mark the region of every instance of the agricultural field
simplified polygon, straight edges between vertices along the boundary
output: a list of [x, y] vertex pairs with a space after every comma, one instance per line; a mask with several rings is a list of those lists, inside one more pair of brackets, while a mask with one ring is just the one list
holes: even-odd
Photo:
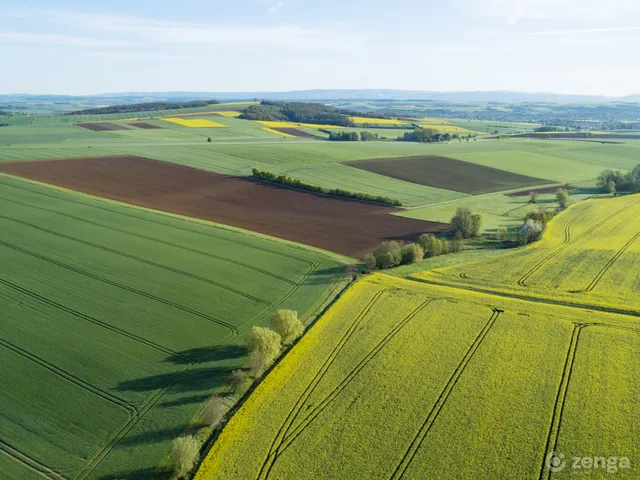
[[364, 117], [357, 117], [351, 116], [353, 117], [349, 117], [352, 122], [357, 125], [402, 125], [407, 125], [407, 122], [401, 120], [395, 119], [370, 118]]
[[0, 420], [0, 477], [12, 480], [43, 477], [52, 480], [150, 478], [169, 452], [172, 440], [184, 431], [210, 395], [226, 381], [231, 371], [246, 363], [246, 329], [268, 323], [271, 312], [278, 308], [294, 308], [306, 322], [312, 321], [331, 298], [346, 285], [341, 258], [251, 232], [113, 202], [1, 174], [0, 179], [0, 260], [3, 266], [0, 276], [0, 302], [3, 314], [0, 330], [1, 381], [0, 403], [3, 411]]
[[[640, 410], [633, 408], [640, 391], [640, 329], [634, 317], [531, 302], [405, 280], [377, 273], [362, 280], [348, 290], [262, 382], [226, 426], [200, 467], [195, 480], [291, 478], [413, 478], [466, 479], [491, 478], [572, 478], [571, 469], [552, 474], [545, 461], [555, 450], [567, 456], [614, 455], [628, 459], [615, 474], [621, 478], [636, 478], [639, 456], [635, 426], [640, 422]], [[589, 472], [601, 479], [608, 475], [603, 469]]]
[[183, 126], [191, 128], [224, 128], [225, 125], [205, 119], [191, 119], [173, 118], [167, 117], [162, 120], [173, 123]]
[[48, 161], [0, 163], [0, 171], [59, 186], [136, 205], [213, 221], [309, 245], [351, 257], [360, 257], [388, 238], [411, 242], [425, 232], [439, 233], [449, 228], [444, 224], [392, 216], [398, 209], [381, 205], [361, 202], [296, 190], [252, 179], [227, 176], [143, 158], [127, 156], [114, 156]]
[[514, 251], [494, 259], [417, 274], [416, 279], [526, 298], [541, 299], [558, 303], [584, 305], [594, 309], [601, 308], [616, 309], [626, 313], [640, 314], [638, 307], [640, 296], [637, 273], [640, 262], [640, 245], [637, 241], [640, 236], [640, 196], [633, 195], [624, 197], [593, 199], [574, 204], [566, 211], [551, 221], [542, 240], [526, 248]]

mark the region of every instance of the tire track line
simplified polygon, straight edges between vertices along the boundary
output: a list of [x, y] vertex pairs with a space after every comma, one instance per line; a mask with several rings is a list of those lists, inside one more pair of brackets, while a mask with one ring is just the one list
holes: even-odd
[[238, 332], [236, 326], [229, 323], [193, 309], [176, 303], [157, 296], [96, 275], [39, 254], [30, 251], [4, 241], [0, 240], [0, 245], [12, 249], [39, 259], [73, 272], [115, 287], [125, 290], [129, 292], [158, 302], [204, 319], [224, 327], [231, 331], [236, 336]]
[[66, 480], [66, 477], [65, 477], [54, 470], [42, 464], [36, 460], [22, 452], [12, 447], [4, 441], [0, 439], [0, 450], [6, 455], [36, 473], [49, 480]]
[[640, 230], [608, 261], [598, 273], [587, 287], [577, 293], [589, 292], [593, 290], [598, 284], [603, 277], [607, 272], [613, 265], [640, 236]]
[[357, 316], [336, 344], [292, 408], [278, 430], [272, 442], [267, 455], [256, 478], [259, 479], [268, 476], [273, 466], [275, 452], [282, 444], [284, 439], [303, 406], [324, 376], [336, 358], [362, 321], [368, 314], [381, 297], [386, 293], [385, 288], [376, 292], [363, 309]]
[[454, 371], [417, 433], [390, 477], [391, 480], [397, 480], [403, 477], [434, 423], [438, 417], [449, 396], [476, 352], [499, 317], [499, 315], [505, 311], [492, 307], [493, 312], [489, 319], [465, 354], [463, 358]]
[[297, 438], [338, 396], [370, 362], [406, 325], [418, 315], [431, 303], [436, 300], [430, 298], [423, 302], [397, 324], [383, 338], [348, 374], [334, 390], [332, 391], [308, 413], [289, 435], [285, 436], [283, 440], [283, 446], [276, 451], [274, 463], [279, 457]]
[[46, 305], [65, 312], [75, 317], [89, 322], [121, 335], [168, 355], [181, 359], [188, 363], [191, 361], [177, 352], [145, 339], [127, 331], [114, 326], [90, 316], [72, 309], [29, 290], [4, 279], [0, 277], [0, 284], [31, 298]]
[[555, 452], [557, 445], [562, 418], [570, 379], [573, 370], [580, 334], [585, 325], [582, 324], [574, 324], [571, 338], [566, 357], [562, 375], [557, 394], [546, 444], [539, 476], [539, 480], [550, 479], [552, 474], [551, 469], [547, 468], [547, 458]]
[[169, 271], [176, 274], [184, 276], [210, 284], [235, 294], [254, 301], [260, 303], [270, 306], [272, 305], [265, 300], [258, 298], [236, 289], [206, 278], [187, 272], [151, 261], [132, 255], [106, 247], [99, 245], [67, 235], [60, 233], [20, 220], [0, 215], [0, 219], [8, 220], [43, 232], [52, 235], [72, 241], [113, 254], [119, 256], [158, 268]]
[[90, 220], [40, 206], [37, 206], [0, 196], [0, 200], [5, 201], [37, 210], [45, 211], [91, 225], [119, 232], [128, 235], [149, 241], [169, 246], [178, 249], [202, 255], [255, 271], [290, 284], [295, 285], [295, 282], [285, 277], [280, 276], [267, 270], [261, 269], [255, 266], [196, 249], [148, 236], [111, 226], [106, 225]]
[[119, 397], [97, 387], [79, 377], [72, 374], [48, 362], [40, 357], [25, 350], [5, 340], [0, 339], [0, 344], [6, 348], [40, 366], [59, 376], [81, 388], [117, 406], [126, 409], [129, 415], [135, 415], [139, 412], [136, 407], [125, 400]]
[[540, 261], [520, 278], [517, 283], [523, 287], [527, 287], [526, 283], [530, 277], [549, 261], [562, 252], [567, 248], [586, 236], [624, 211], [629, 210], [625, 207], [608, 216], [572, 240], [570, 238], [570, 233], [565, 232], [565, 241], [568, 234], [569, 241], [565, 243]]

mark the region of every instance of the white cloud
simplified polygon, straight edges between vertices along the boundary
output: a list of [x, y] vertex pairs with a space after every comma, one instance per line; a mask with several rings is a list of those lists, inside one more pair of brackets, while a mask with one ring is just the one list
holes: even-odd
[[41, 34], [18, 32], [0, 32], [0, 42], [5, 42], [8, 44], [33, 44], [54, 45], [76, 47], [107, 47], [128, 46], [133, 42], [120, 40], [106, 40], [58, 34]]
[[268, 13], [271, 15], [275, 14], [275, 13], [283, 7], [284, 7], [285, 4], [283, 0], [278, 0], [277, 3], [268, 9]]

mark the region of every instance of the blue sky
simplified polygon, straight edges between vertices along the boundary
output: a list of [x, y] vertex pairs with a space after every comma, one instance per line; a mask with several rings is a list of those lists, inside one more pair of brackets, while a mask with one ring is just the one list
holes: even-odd
[[636, 52], [640, 41], [640, 0], [395, 0], [154, 0], [58, 1], [0, 0], [0, 93], [40, 93], [83, 94], [129, 91], [274, 91], [325, 88], [387, 88], [450, 91], [461, 90], [512, 90], [615, 95], [640, 93], [640, 61]]

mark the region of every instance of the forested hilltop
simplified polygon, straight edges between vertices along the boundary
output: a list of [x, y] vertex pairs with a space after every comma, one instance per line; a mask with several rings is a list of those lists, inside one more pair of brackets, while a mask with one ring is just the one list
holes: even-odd
[[134, 112], [140, 112], [162, 110], [170, 110], [186, 108], [207, 107], [205, 106], [220, 104], [218, 100], [206, 100], [204, 101], [174, 102], [147, 102], [143, 103], [114, 105], [107, 107], [89, 109], [71, 112], [64, 114], [67, 115], [104, 114], [108, 114]]

